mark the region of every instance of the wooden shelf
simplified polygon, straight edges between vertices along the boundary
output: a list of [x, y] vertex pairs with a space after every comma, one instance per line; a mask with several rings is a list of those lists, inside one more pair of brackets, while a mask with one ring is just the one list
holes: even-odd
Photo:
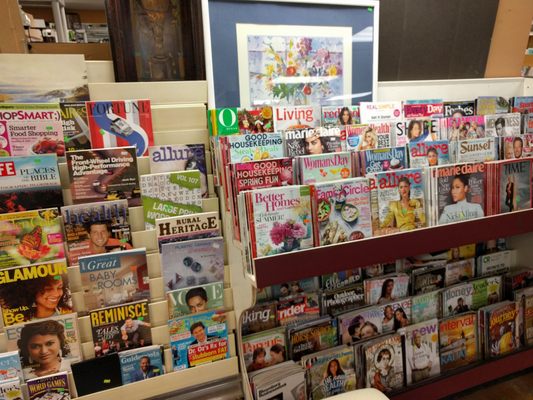
[[457, 370], [450, 375], [441, 376], [432, 380], [410, 388], [390, 397], [393, 400], [430, 399], [440, 399], [486, 383], [499, 378], [533, 367], [533, 347], [492, 361], [489, 361], [464, 369]]
[[504, 214], [461, 222], [366, 239], [352, 242], [320, 247], [294, 252], [254, 259], [255, 284], [257, 288], [263, 288], [268, 286], [285, 282], [379, 263], [388, 262], [414, 255], [436, 251], [469, 243], [476, 243], [501, 237], [515, 236], [533, 231], [533, 209]]

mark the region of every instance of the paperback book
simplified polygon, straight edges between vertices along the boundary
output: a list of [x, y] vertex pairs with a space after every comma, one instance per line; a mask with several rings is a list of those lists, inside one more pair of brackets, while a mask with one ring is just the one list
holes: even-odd
[[49, 261], [65, 257], [63, 242], [64, 242], [61, 225], [61, 221], [57, 209], [46, 209], [5, 214], [0, 214], [0, 268], [19, 266], [42, 262]]
[[407, 386], [440, 374], [439, 346], [438, 331], [438, 319], [432, 319], [406, 328], [401, 332], [404, 336], [405, 348], [405, 372]]
[[75, 102], [60, 102], [59, 104], [61, 115], [63, 133], [66, 151], [69, 151], [87, 149], [91, 149], [90, 135], [87, 118], [87, 111], [85, 101], [77, 101]]
[[109, 353], [152, 345], [152, 337], [148, 299], [135, 302], [122, 304], [90, 311], [89, 316], [91, 325], [95, 354], [96, 357], [104, 356]]
[[300, 180], [300, 184], [307, 185], [317, 183], [350, 178], [352, 175], [352, 167], [351, 156], [349, 152], [340, 152], [342, 153], [321, 154], [298, 157], [298, 164]]
[[166, 243], [161, 245], [161, 268], [165, 291], [166, 292], [178, 289], [210, 283], [224, 281], [224, 241], [222, 237], [198, 239], [172, 243]]
[[122, 148], [110, 148], [94, 150], [83, 150], [67, 152], [66, 157], [69, 174], [72, 202], [75, 204], [108, 200], [127, 199], [129, 207], [141, 205], [136, 153], [134, 147], [124, 147]]
[[214, 311], [209, 311], [204, 313], [194, 314], [169, 320], [168, 322], [170, 338], [170, 346], [173, 358], [173, 369], [175, 371], [219, 360], [225, 359], [229, 357], [229, 348], [227, 324], [225, 320], [225, 314]]
[[59, 207], [63, 205], [63, 199], [56, 154], [44, 154], [24, 157], [0, 157], [0, 176], [1, 180], [0, 189], [0, 214], [52, 207]]
[[163, 350], [162, 346], [156, 345], [146, 347], [137, 349], [127, 350], [119, 353], [120, 366], [122, 378], [122, 385], [140, 381], [162, 375], [164, 374], [163, 355]]
[[90, 203], [61, 207], [61, 215], [63, 219], [69, 266], [77, 265], [79, 257], [88, 255], [105, 253], [120, 250], [128, 250], [132, 248], [131, 230], [128, 217], [128, 203], [126, 199], [111, 201]]
[[148, 156], [148, 147], [153, 145], [152, 115], [151, 110], [150, 100], [118, 100], [116, 101], [89, 101], [86, 103], [87, 109], [87, 115], [91, 136], [91, 144], [93, 149], [98, 149], [115, 147], [134, 146], [136, 149], [136, 157]]
[[79, 257], [79, 268], [85, 305], [85, 309], [89, 310], [126, 303], [149, 298], [150, 294], [147, 260], [145, 247], [123, 251]]
[[381, 338], [370, 341], [362, 346], [364, 356], [366, 388], [374, 388], [384, 393], [388, 393], [401, 388], [405, 385], [403, 380], [404, 370], [402, 343], [400, 334], [394, 334], [385, 336]]
[[170, 318], [174, 318], [190, 314], [211, 310], [218, 310], [224, 307], [224, 282], [214, 282], [201, 285], [179, 289], [167, 292], [168, 309]]
[[473, 363], [479, 359], [477, 330], [478, 330], [476, 313], [471, 312], [461, 315], [455, 316], [439, 321], [439, 339], [440, 361], [441, 371], [444, 372]]
[[195, 239], [211, 238], [221, 236], [221, 229], [219, 217], [217, 212], [206, 212], [204, 213], [198, 213], [179, 216], [175, 216], [163, 218], [156, 218], [155, 223], [156, 236], [161, 251], [161, 245], [165, 243], [169, 243], [185, 241]]
[[287, 328], [287, 334], [289, 358], [295, 361], [299, 361], [304, 356], [339, 345], [338, 338], [337, 319], [329, 317], [322, 317], [322, 318], [304, 323], [295, 324]]
[[198, 170], [188, 171], [174, 172], [155, 174], [141, 175], [140, 180], [141, 193], [145, 224], [145, 229], [155, 229], [155, 219], [160, 218], [191, 214], [202, 212], [201, 174]]
[[36, 377], [27, 381], [27, 387], [29, 396], [29, 400], [70, 400], [73, 396], [69, 385], [68, 372], [60, 372], [55, 374], [42, 377]]
[[244, 361], [247, 371], [250, 372], [272, 366], [286, 361], [286, 343], [285, 328], [280, 327], [267, 330], [244, 336], [242, 340], [242, 349]]

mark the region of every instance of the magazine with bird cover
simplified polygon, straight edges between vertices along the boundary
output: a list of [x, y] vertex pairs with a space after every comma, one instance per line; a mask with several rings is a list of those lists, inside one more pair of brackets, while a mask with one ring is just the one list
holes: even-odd
[[264, 107], [246, 108], [226, 108], [212, 109], [208, 110], [208, 117], [207, 119], [210, 136], [223, 136], [235, 134], [263, 133], [274, 132], [273, 119], [273, 110], [271, 106], [262, 106]]
[[131, 230], [128, 218], [128, 204], [126, 199], [112, 201], [81, 204], [61, 207], [61, 215], [63, 219], [69, 266], [77, 265], [79, 256], [84, 256], [120, 250], [127, 250], [132, 248]]
[[404, 337], [405, 349], [405, 372], [407, 385], [417, 383], [436, 375], [440, 374], [439, 342], [438, 333], [438, 321], [436, 318], [403, 328], [401, 333]]
[[346, 133], [346, 146], [348, 151], [360, 151], [381, 148], [392, 147], [392, 142], [391, 138], [394, 133], [394, 123], [390, 122], [376, 122], [378, 123], [345, 125], [344, 129]]
[[414, 296], [422, 293], [426, 293], [441, 289], [445, 286], [446, 267], [438, 265], [436, 266], [432, 266], [415, 268], [411, 272], [411, 284], [412, 288], [411, 291]]
[[361, 268], [351, 269], [337, 272], [329, 274], [325, 274], [320, 277], [320, 288], [323, 290], [333, 290], [342, 288], [347, 286], [351, 286], [358, 283], [362, 283], [363, 275]]
[[9, 379], [0, 381], [0, 400], [12, 400], [23, 399], [23, 396], [21, 386], [21, 381], [18, 377], [13, 379]]
[[14, 351], [4, 352], [0, 354], [0, 383], [14, 379], [15, 379], [19, 382], [23, 382], [23, 376], [19, 350]]
[[172, 172], [153, 174], [141, 175], [140, 180], [141, 195], [145, 224], [145, 229], [155, 229], [155, 219], [161, 218], [192, 214], [202, 212], [201, 172], [197, 170], [191, 170], [189, 171]]
[[384, 393], [389, 393], [401, 388], [405, 385], [403, 377], [404, 373], [403, 353], [401, 335], [397, 334], [382, 337], [368, 342], [361, 346], [364, 355], [366, 388], [376, 388]]
[[98, 149], [116, 147], [134, 146], [136, 149], [136, 157], [148, 156], [148, 147], [153, 146], [154, 142], [152, 124], [152, 116], [150, 100], [118, 100], [114, 101], [89, 101], [86, 103], [87, 109], [87, 115], [91, 137], [91, 145], [93, 149]]
[[355, 160], [357, 165], [356, 171], [358, 171], [360, 175], [365, 176], [368, 174], [376, 173], [386, 171], [393, 171], [407, 168], [408, 164], [407, 152], [405, 146], [397, 147], [366, 150], [359, 153], [354, 153]]
[[58, 372], [58, 373], [42, 377], [36, 377], [27, 381], [27, 388], [29, 396], [29, 400], [69, 400], [74, 397], [69, 384], [68, 372]]
[[50, 316], [71, 313], [73, 309], [72, 301], [67, 272], [66, 260], [64, 258], [42, 263], [4, 269], [0, 270], [0, 301], [4, 322], [4, 326], [8, 326]]
[[[82, 360], [81, 339], [78, 327], [77, 313], [60, 315], [51, 316], [45, 319], [13, 325], [5, 328], [6, 341], [6, 351], [19, 351], [24, 380], [35, 378], [39, 376], [49, 375], [59, 371], [70, 371], [70, 364]], [[39, 350], [44, 346], [48, 350]], [[54, 345], [48, 346], [49, 340]]]
[[372, 337], [377, 335], [383, 333], [383, 329], [382, 325], [384, 317], [384, 312], [378, 307], [366, 307], [339, 315], [337, 318], [338, 322], [339, 340], [343, 344], [348, 344]]
[[241, 318], [241, 333], [244, 335], [255, 333], [274, 328], [278, 326], [277, 319], [277, 301], [266, 301], [268, 302], [259, 303], [254, 306], [243, 311]]
[[284, 327], [279, 327], [243, 336], [242, 341], [242, 349], [244, 361], [247, 372], [251, 372], [284, 362], [287, 358], [286, 353], [286, 339]]
[[365, 305], [363, 284], [355, 284], [357, 285], [347, 286], [342, 288], [331, 290], [321, 292], [321, 314], [325, 315], [329, 314], [334, 316], [361, 307]]
[[179, 289], [167, 292], [167, 298], [169, 317], [173, 318], [209, 310], [218, 310], [224, 308], [224, 282], [214, 282], [201, 285]]
[[221, 230], [220, 221], [218, 216], [218, 212], [207, 212], [203, 213], [198, 213], [179, 216], [175, 216], [163, 218], [158, 218], [155, 220], [157, 240], [161, 251], [161, 245], [165, 243], [170, 243], [183, 241], [221, 236]]
[[450, 142], [450, 158], [454, 163], [475, 162], [481, 162], [497, 160], [499, 157], [499, 142], [498, 138], [492, 137], [474, 139], [456, 140]]
[[387, 121], [391, 121], [401, 119], [402, 115], [402, 104], [398, 101], [393, 102], [360, 102], [360, 119], [363, 124]]
[[437, 141], [424, 141], [414, 142], [410, 141], [408, 144], [409, 158], [409, 168], [421, 168], [431, 166], [442, 165], [450, 163], [451, 158], [449, 142], [446, 140], [439, 140]]
[[477, 316], [475, 312], [469, 312], [464, 314], [444, 319], [439, 321], [439, 341], [440, 361], [441, 371], [444, 372], [473, 363], [479, 359], [478, 336]]
[[65, 156], [65, 145], [64, 141], [61, 117], [61, 112], [58, 103], [2, 103], [0, 105], [0, 156], [25, 156], [47, 154], [55, 154], [59, 157]]
[[372, 237], [372, 227], [370, 207], [370, 191], [368, 179], [364, 178], [352, 178], [349, 179], [320, 183], [311, 186], [311, 192], [315, 233], [315, 243], [321, 246]]
[[520, 348], [520, 334], [519, 330], [520, 320], [520, 307], [518, 302], [514, 301], [505, 301], [495, 304], [480, 308], [478, 315], [480, 328], [479, 327], [480, 336], [483, 335], [482, 342], [484, 345], [485, 358], [496, 358], [515, 351]]
[[313, 277], [309, 278], [306, 278], [294, 281], [285, 282], [281, 284], [273, 285], [270, 288], [270, 299], [280, 300], [284, 298], [289, 296], [300, 295], [304, 293], [308, 293], [317, 292], [320, 288], [319, 280], [318, 277]]
[[289, 130], [320, 127], [321, 123], [321, 111], [320, 106], [288, 106], [282, 106], [274, 107], [274, 127], [276, 132], [280, 132]]
[[441, 312], [441, 295], [439, 290], [437, 290], [432, 292], [416, 295], [411, 298], [411, 307], [412, 323], [414, 324], [435, 318], [440, 318]]
[[302, 356], [301, 363], [307, 369], [308, 390], [309, 398], [313, 400], [319, 400], [339, 394], [351, 391], [356, 389], [355, 361], [353, 347], [342, 345], [313, 354]]
[[307, 322], [295, 324], [287, 327], [288, 350], [289, 358], [295, 361], [299, 361], [305, 355], [337, 346], [339, 344], [338, 337], [337, 318], [323, 317], [322, 318]]
[[316, 154], [341, 152], [346, 150], [346, 137], [344, 129], [334, 126], [329, 127], [322, 127], [295, 129], [287, 130], [283, 131], [282, 135], [284, 142], [285, 155], [292, 158], [293, 157]]
[[368, 279], [364, 281], [366, 303], [370, 305], [375, 304], [383, 304], [387, 302], [407, 297], [409, 294], [409, 275], [402, 273], [392, 274], [374, 278]]
[[340, 152], [338, 153], [321, 154], [302, 156], [298, 158], [298, 167], [301, 184], [306, 185], [342, 179], [346, 179], [352, 177], [352, 169], [351, 152]]
[[224, 241], [222, 237], [198, 239], [172, 243], [166, 243], [161, 245], [161, 269], [165, 290], [167, 292], [178, 289], [201, 285], [214, 282], [224, 281]]
[[524, 158], [533, 156], [533, 128], [531, 133], [525, 133], [521, 135], [509, 136], [501, 138], [501, 155], [500, 159], [513, 159]]
[[350, 105], [348, 106], [322, 106], [321, 110], [322, 112], [322, 126], [326, 127], [337, 126], [343, 128], [343, 126], [355, 124], [359, 124], [360, 118], [359, 105]]
[[424, 178], [422, 169], [407, 169], [400, 171], [390, 171], [377, 173], [371, 181], [370, 185], [377, 198], [377, 204], [372, 204], [373, 208], [373, 230], [375, 235], [380, 235], [406, 231], [420, 228], [428, 226], [426, 216], [424, 186]]
[[521, 113], [506, 113], [504, 114], [498, 114], [484, 115], [485, 123], [485, 130], [486, 136], [491, 137], [495, 137], [518, 136], [522, 133], [521, 130]]
[[65, 146], [67, 151], [86, 149], [91, 149], [90, 134], [88, 126], [86, 103], [83, 101], [78, 101], [74, 102], [59, 102]]
[[0, 214], [44, 208], [53, 207], [59, 207], [63, 205], [63, 198], [59, 173], [57, 162], [57, 156], [53, 154], [45, 154], [23, 157], [0, 157]]
[[295, 323], [301, 323], [305, 321], [314, 320], [320, 316], [320, 312], [319, 297], [317, 293], [301, 293], [303, 294], [293, 295], [280, 299], [277, 304], [277, 323], [281, 326], [286, 326]]
[[127, 199], [129, 207], [141, 205], [136, 153], [134, 147], [124, 147], [122, 148], [113, 148], [71, 151], [66, 153], [66, 159], [69, 172], [70, 188], [73, 203], [75, 204], [108, 200]]
[[442, 117], [443, 113], [443, 105], [442, 100], [431, 99], [433, 100], [423, 100], [419, 102], [415, 102], [407, 101], [403, 103], [403, 112], [404, 118], [434, 117]]
[[150, 298], [150, 293], [146, 251], [145, 247], [123, 251], [79, 257], [79, 268], [86, 311], [102, 307], [115, 305]]
[[479, 96], [476, 100], [476, 115], [500, 114], [509, 113], [510, 105], [508, 100], [502, 97], [496, 96]]
[[441, 122], [443, 125], [442, 139], [447, 139], [451, 142], [456, 140], [477, 139], [486, 137], [484, 116], [471, 115], [473, 116], [450, 117], [444, 118]]
[[443, 102], [443, 117], [462, 116], [475, 116], [475, 101], [471, 100], [472, 101], [447, 101]]
[[150, 165], [150, 173], [176, 172], [190, 170], [198, 170], [201, 174], [201, 188], [203, 197], [208, 197], [207, 172], [205, 149], [205, 144], [174, 144], [170, 145], [152, 146], [148, 148]]
[[311, 248], [314, 244], [313, 237], [312, 216], [309, 186], [287, 186], [287, 187], [263, 189], [245, 192], [247, 206], [251, 248], [253, 258]]
[[152, 345], [152, 346], [124, 351], [119, 354], [121, 372], [123, 385], [134, 382], [140, 381], [154, 377], [164, 375], [163, 347], [158, 345]]
[[96, 357], [104, 356], [109, 353], [152, 345], [151, 321], [148, 300], [140, 300], [140, 301], [122, 304], [94, 310], [89, 312], [89, 317], [91, 325], [95, 354]]
[[64, 246], [64, 241], [59, 213], [55, 208], [27, 211], [4, 214], [0, 214], [0, 268], [13, 267], [54, 260], [65, 257]]
[[446, 265], [445, 286], [450, 286], [460, 282], [466, 281], [472, 278], [476, 275], [476, 267], [475, 258], [473, 257], [468, 259], [449, 262]]
[[168, 323], [170, 338], [170, 346], [173, 358], [173, 370], [175, 371], [219, 360], [225, 359], [229, 357], [229, 352], [228, 331], [225, 314], [217, 311], [207, 311], [207, 312], [170, 319]]

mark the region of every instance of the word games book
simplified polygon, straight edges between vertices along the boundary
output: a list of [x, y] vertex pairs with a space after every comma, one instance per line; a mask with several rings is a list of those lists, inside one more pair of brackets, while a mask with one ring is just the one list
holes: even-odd
[[344, 180], [314, 184], [311, 188], [315, 233], [315, 243], [320, 246], [372, 237], [372, 228], [370, 206], [370, 190], [367, 178], [352, 178]]
[[224, 307], [224, 282], [214, 282], [198, 286], [188, 287], [167, 292], [167, 297], [169, 316], [173, 318], [206, 310], [216, 310]]
[[300, 183], [305, 185], [341, 179], [346, 179], [352, 177], [352, 169], [351, 154], [348, 152], [341, 152], [339, 153], [321, 154], [298, 157], [298, 167], [300, 179]]
[[286, 361], [286, 343], [285, 328], [279, 327], [244, 336], [243, 335], [242, 346], [244, 361], [248, 373]]
[[64, 241], [61, 225], [61, 221], [57, 209], [46, 209], [5, 214], [0, 214], [0, 268], [19, 266], [54, 260], [65, 256], [63, 243]]
[[213, 311], [209, 311], [204, 313], [194, 314], [169, 320], [168, 323], [170, 338], [170, 343], [173, 359], [173, 367], [174, 371], [228, 358], [229, 354], [228, 332], [225, 318], [225, 314]]
[[122, 148], [113, 148], [73, 151], [67, 152], [66, 159], [68, 167], [72, 200], [73, 204], [110, 200], [127, 199], [129, 207], [141, 205], [136, 153], [134, 147], [124, 147]]
[[79, 257], [99, 253], [103, 250], [107, 252], [132, 249], [131, 229], [129, 223], [128, 201], [124, 199], [112, 201], [91, 203], [60, 207], [64, 223], [69, 266], [77, 265]]
[[461, 315], [452, 317], [439, 321], [439, 342], [441, 371], [443, 372], [467, 365], [478, 360], [479, 356], [477, 333], [477, 317], [475, 312], [471, 312]]
[[148, 299], [135, 302], [122, 304], [90, 311], [89, 314], [96, 357], [104, 356], [109, 353], [118, 352], [124, 350], [152, 345], [152, 338]]
[[81, 101], [76, 101], [72, 102], [59, 102], [65, 146], [67, 151], [87, 149], [91, 149], [90, 135], [87, 118], [87, 111], [85, 102]]
[[219, 217], [217, 212], [206, 212], [204, 213], [199, 213], [161, 218], [155, 219], [155, 225], [156, 235], [159, 247], [163, 244], [183, 241], [221, 236], [221, 229]]
[[27, 388], [29, 396], [29, 400], [70, 400], [73, 396], [69, 385], [68, 372], [60, 372], [55, 374], [42, 377], [36, 377], [27, 381]]
[[22, 157], [0, 157], [0, 214], [37, 209], [53, 207], [59, 207], [63, 205], [63, 198], [56, 154], [45, 154]]
[[85, 304], [85, 309], [91, 310], [105, 306], [111, 306], [135, 301], [151, 297], [150, 293], [146, 252], [146, 248], [138, 248], [129, 250], [79, 257], [79, 267]]
[[251, 252], [253, 258], [299, 250], [313, 247], [312, 216], [309, 186], [290, 186], [286, 187], [266, 189], [244, 192], [247, 205]]
[[148, 147], [153, 145], [152, 115], [151, 110], [150, 100], [119, 100], [115, 101], [90, 101], [86, 103], [87, 109], [87, 115], [91, 137], [91, 144], [93, 149], [97, 149], [114, 147], [133, 146], [136, 148], [136, 153], [137, 157], [148, 155]]
[[173, 172], [155, 174], [141, 175], [140, 179], [142, 203], [144, 213], [145, 229], [155, 229], [155, 219], [160, 218], [191, 214], [202, 212], [201, 172], [197, 170]]
[[154, 345], [143, 348], [128, 350], [119, 353], [120, 365], [123, 385], [134, 382], [136, 382], [162, 375], [164, 374], [163, 355], [163, 347], [158, 345]]
[[165, 292], [173, 290], [215, 282], [224, 281], [224, 241], [222, 237], [216, 237], [214, 238], [197, 239], [171, 243], [166, 243], [161, 245], [161, 266]]

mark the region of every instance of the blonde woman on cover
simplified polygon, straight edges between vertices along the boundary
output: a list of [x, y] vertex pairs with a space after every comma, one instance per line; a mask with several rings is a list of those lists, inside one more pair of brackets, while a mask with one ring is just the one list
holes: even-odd
[[382, 228], [395, 227], [402, 231], [412, 230], [418, 227], [424, 226], [426, 221], [421, 202], [416, 199], [410, 199], [410, 189], [411, 183], [407, 177], [404, 176], [399, 179], [398, 189], [400, 197], [400, 200], [392, 201], [389, 204], [389, 211], [380, 227]]
[[373, 149], [377, 148], [377, 135], [373, 128], [368, 126], [361, 136], [361, 141], [360, 145], [358, 149], [360, 151], [366, 150]]

